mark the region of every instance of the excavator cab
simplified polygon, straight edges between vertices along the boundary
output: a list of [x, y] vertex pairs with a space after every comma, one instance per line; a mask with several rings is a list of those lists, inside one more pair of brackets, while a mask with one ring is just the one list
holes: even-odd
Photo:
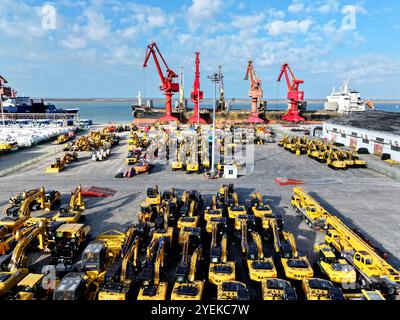
[[46, 297], [45, 289], [43, 289], [42, 282], [44, 274], [38, 274], [30, 273], [18, 283], [15, 291], [17, 292], [14, 297], [10, 298], [13, 300], [40, 300]]
[[295, 289], [291, 286], [290, 282], [285, 280], [279, 279], [267, 279], [262, 282], [262, 292], [263, 300], [298, 300], [297, 295]]
[[84, 273], [74, 273], [70, 272], [61, 281], [53, 293], [53, 300], [58, 301], [58, 300], [71, 301], [79, 301], [84, 299], [86, 288], [86, 281]]
[[342, 292], [340, 288], [334, 287], [330, 281], [314, 278], [310, 278], [312, 279], [307, 279], [303, 280], [302, 286], [307, 299], [308, 300], [345, 300]]
[[161, 195], [158, 189], [158, 186], [156, 186], [152, 188], [148, 188], [146, 194], [147, 195], [146, 199], [146, 203], [149, 205], [160, 205], [161, 203]]
[[218, 287], [217, 299], [220, 300], [250, 300], [249, 293], [249, 291], [244, 283], [231, 280], [233, 281], [225, 281], [219, 284]]
[[87, 272], [94, 271], [102, 270], [106, 262], [107, 258], [107, 249], [105, 243], [102, 241], [93, 241], [85, 248], [82, 254], [81, 271]]

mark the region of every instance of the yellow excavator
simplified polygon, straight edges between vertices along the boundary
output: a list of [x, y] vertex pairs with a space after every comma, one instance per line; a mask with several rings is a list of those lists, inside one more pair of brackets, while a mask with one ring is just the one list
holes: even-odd
[[82, 256], [81, 271], [85, 273], [88, 278], [89, 285], [87, 286], [92, 288], [89, 295], [96, 298], [100, 286], [104, 283], [106, 274], [110, 267], [120, 256], [126, 237], [126, 235], [116, 230], [109, 230], [96, 237], [96, 240], [91, 242], [83, 251]]
[[184, 152], [184, 143], [183, 140], [177, 148], [176, 153], [176, 160], [171, 163], [171, 167], [172, 171], [174, 171], [183, 170], [184, 166], [182, 158], [183, 158]]
[[257, 192], [251, 195], [252, 205], [252, 211], [255, 217], [260, 219], [265, 215], [272, 215], [273, 212], [268, 204], [264, 203], [261, 194]]
[[146, 195], [147, 195], [146, 200], [147, 205], [160, 205], [161, 203], [161, 194], [159, 190], [157, 185], [153, 186], [155, 187], [149, 188], [148, 187], [147, 192]]
[[218, 284], [217, 295], [217, 300], [250, 300], [249, 295], [249, 291], [244, 283], [237, 281], [231, 280], [229, 281], [225, 281], [221, 283]]
[[292, 286], [289, 281], [281, 279], [277, 279], [273, 278], [274, 279], [265, 279], [262, 283], [262, 292], [263, 300], [298, 300], [297, 295], [295, 290]]
[[164, 265], [164, 254], [166, 243], [165, 239], [163, 237], [157, 241], [155, 241], [157, 245], [153, 247], [151, 251], [155, 251], [155, 248], [157, 248], [157, 253], [153, 264], [152, 259], [153, 254], [150, 255], [150, 260], [148, 254], [147, 262], [148, 266], [143, 270], [144, 276], [143, 283], [139, 291], [138, 295], [137, 300], [166, 300], [168, 286], [168, 282], [164, 282], [160, 281], [160, 274]]
[[315, 278], [303, 279], [302, 286], [307, 300], [345, 300], [344, 296], [340, 288], [334, 286], [330, 281], [322, 279]]
[[82, 189], [80, 184], [71, 194], [70, 200], [68, 205], [61, 206], [58, 213], [52, 218], [53, 221], [71, 223], [77, 223], [83, 218], [82, 214], [85, 210], [85, 206], [84, 201], [82, 195]]
[[325, 155], [326, 164], [331, 168], [335, 170], [342, 169], [347, 169], [347, 166], [345, 161], [340, 160], [336, 152], [337, 151], [331, 150], [329, 151], [327, 151]]
[[[261, 282], [266, 279], [271, 278], [277, 278], [277, 272], [272, 258], [266, 258], [264, 255], [261, 236], [256, 232], [252, 230], [251, 234], [253, 241], [247, 244], [247, 264], [249, 272], [250, 279], [254, 281]], [[246, 239], [247, 235], [242, 232], [242, 239]]]
[[235, 191], [232, 195], [233, 201], [232, 205], [228, 207], [228, 214], [229, 218], [234, 219], [238, 216], [241, 215], [246, 215], [247, 213], [246, 209], [243, 205], [239, 205], [238, 195]]
[[299, 256], [298, 254], [294, 237], [292, 233], [283, 231], [281, 232], [280, 247], [281, 262], [286, 276], [286, 278], [293, 280], [301, 280], [311, 278], [314, 274], [313, 270], [306, 256]]
[[200, 173], [199, 157], [198, 152], [198, 147], [197, 143], [193, 142], [192, 143], [190, 146], [190, 154], [189, 158], [186, 162], [186, 173], [190, 174], [193, 173]]
[[204, 212], [204, 219], [206, 223], [206, 231], [211, 234], [212, 226], [211, 222], [212, 220], [216, 221], [223, 218], [223, 211], [222, 209], [218, 207], [217, 199], [217, 195], [213, 195], [212, 198], [210, 206], [206, 207], [205, 211]]
[[[17, 230], [16, 239], [18, 242], [13, 251], [12, 254], [1, 257], [0, 265], [1, 269], [0, 276], [0, 296], [4, 295], [16, 285], [29, 273], [29, 269], [27, 267], [27, 262], [26, 250], [33, 241], [38, 240], [38, 249], [43, 251], [46, 247], [46, 235], [47, 219], [34, 219], [27, 233], [26, 231], [22, 237]], [[30, 221], [26, 221], [27, 225], [29, 225]]]
[[171, 300], [201, 300], [203, 295], [204, 287], [204, 281], [200, 280], [195, 280], [198, 266], [200, 260], [202, 256], [202, 247], [198, 246], [193, 253], [190, 258], [190, 265], [189, 262], [189, 258], [187, 253], [189, 242], [189, 240], [186, 240], [184, 245], [181, 263], [178, 266], [176, 273], [177, 278], [173, 288], [171, 296]]
[[235, 280], [235, 262], [231, 261], [227, 261], [227, 236], [225, 233], [222, 237], [222, 240], [219, 245], [217, 242], [217, 235], [218, 223], [213, 228], [211, 245], [210, 254], [209, 277], [209, 282], [216, 285], [226, 281]]
[[184, 216], [178, 219], [177, 228], [181, 230], [181, 229], [185, 227], [189, 227], [194, 228], [198, 226], [199, 220], [199, 216], [195, 216], [194, 214], [196, 210], [198, 205], [197, 201], [193, 200], [191, 200], [189, 208], [189, 213], [188, 211], [187, 216]]
[[[134, 268], [138, 268], [139, 261], [138, 260], [140, 238], [135, 227], [129, 229], [126, 235], [126, 241], [121, 253], [121, 262], [118, 258], [113, 267], [108, 268], [110, 272], [106, 273], [105, 280], [105, 284], [100, 289], [98, 296], [98, 300], [128, 300], [132, 287], [132, 278], [129, 271], [131, 261]], [[118, 275], [117, 269], [120, 270]]]
[[16, 229], [20, 226], [27, 220], [30, 218], [31, 210], [31, 206], [36, 203], [40, 204], [41, 209], [46, 211], [50, 210], [49, 205], [46, 201], [46, 194], [44, 188], [42, 188], [31, 190], [23, 193], [23, 200], [20, 205], [12, 205], [4, 210], [7, 215], [6, 217], [0, 220], [0, 236], [3, 232], [8, 233], [7, 231], [12, 231]]

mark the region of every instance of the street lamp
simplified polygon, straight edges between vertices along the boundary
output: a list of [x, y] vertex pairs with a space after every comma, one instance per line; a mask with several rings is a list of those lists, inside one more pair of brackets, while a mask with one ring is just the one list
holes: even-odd
[[216, 96], [217, 84], [221, 82], [224, 76], [220, 73], [215, 73], [212, 75], [208, 76], [208, 79], [212, 81], [214, 84], [214, 91], [213, 112], [213, 123], [212, 144], [212, 157], [211, 170], [211, 174], [214, 174], [215, 170], [215, 141], [216, 121]]

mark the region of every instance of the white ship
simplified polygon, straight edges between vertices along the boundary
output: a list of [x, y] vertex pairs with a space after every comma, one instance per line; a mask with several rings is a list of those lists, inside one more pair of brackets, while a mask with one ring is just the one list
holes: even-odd
[[349, 89], [349, 81], [344, 81], [344, 82], [339, 91], [337, 91], [333, 87], [333, 91], [330, 96], [327, 96], [327, 102], [325, 102], [325, 110], [335, 111], [341, 114], [349, 114], [355, 112], [362, 112], [366, 111], [367, 107], [369, 107], [366, 100], [361, 99], [360, 92], [354, 91]]

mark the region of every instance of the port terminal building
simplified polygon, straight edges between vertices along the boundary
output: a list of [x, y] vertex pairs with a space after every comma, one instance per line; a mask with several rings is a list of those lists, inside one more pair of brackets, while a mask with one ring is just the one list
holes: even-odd
[[323, 123], [322, 134], [322, 138], [333, 143], [338, 143], [357, 150], [363, 149], [367, 149], [370, 153], [381, 157], [390, 155], [390, 159], [400, 162], [400, 113], [394, 113], [378, 111], [366, 111], [336, 118], [328, 120]]

